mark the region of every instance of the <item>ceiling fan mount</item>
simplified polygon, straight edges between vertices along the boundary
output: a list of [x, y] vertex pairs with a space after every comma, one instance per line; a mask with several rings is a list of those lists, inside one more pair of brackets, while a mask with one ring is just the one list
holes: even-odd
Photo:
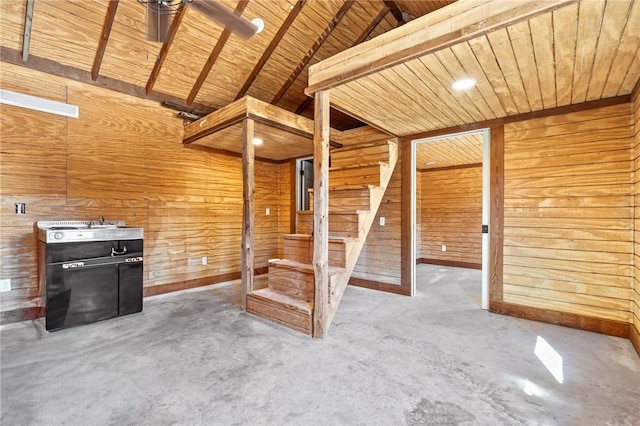
[[138, 2], [146, 6], [147, 10], [147, 41], [162, 42], [166, 39], [173, 15], [181, 12], [188, 5], [203, 15], [216, 22], [226, 28], [228, 28], [243, 39], [248, 39], [254, 35], [260, 30], [257, 25], [238, 15], [217, 0], [138, 0]]

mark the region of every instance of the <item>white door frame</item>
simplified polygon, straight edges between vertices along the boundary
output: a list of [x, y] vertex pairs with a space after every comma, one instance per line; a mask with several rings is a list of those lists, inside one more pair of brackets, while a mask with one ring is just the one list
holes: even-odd
[[[416, 147], [420, 143], [477, 133], [483, 133], [483, 158], [482, 165], [483, 169], [482, 202], [482, 225], [489, 225], [490, 221], [490, 132], [489, 128], [475, 130], [455, 133], [428, 138], [411, 140], [411, 171], [412, 175], [411, 184], [411, 243], [410, 247], [411, 267], [411, 295], [416, 295], [416, 234], [415, 230], [416, 224], [416, 180], [417, 176], [416, 153]], [[482, 296], [481, 303], [482, 309], [488, 309], [489, 301], [489, 249], [490, 233], [482, 233]]]

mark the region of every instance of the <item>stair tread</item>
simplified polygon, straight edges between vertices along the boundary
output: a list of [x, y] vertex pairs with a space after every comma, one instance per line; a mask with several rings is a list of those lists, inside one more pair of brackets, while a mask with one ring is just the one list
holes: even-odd
[[332, 186], [330, 183], [329, 188], [330, 191], [337, 190], [341, 190], [362, 189], [371, 189], [378, 188], [379, 186], [371, 184], [354, 184], [340, 185], [336, 185]]
[[373, 162], [368, 162], [356, 163], [345, 166], [333, 166], [329, 168], [329, 171], [333, 171], [344, 170], [359, 168], [369, 167], [384, 166], [389, 166], [388, 162], [380, 161], [371, 161]]
[[[285, 239], [289, 239], [308, 240], [314, 238], [309, 234], [285, 234], [284, 237]], [[357, 241], [357, 238], [351, 237], [330, 237], [329, 240], [331, 242], [352, 242]]]
[[[279, 267], [294, 269], [313, 273], [313, 264], [305, 263], [294, 261], [287, 259], [279, 259], [269, 262], [269, 265]], [[328, 271], [329, 275], [339, 274], [345, 271], [345, 268], [330, 266], [328, 266]]]
[[313, 310], [313, 301], [303, 297], [289, 294], [268, 288], [256, 290], [249, 296], [251, 296], [262, 298], [276, 303], [285, 305], [310, 314]]
[[[349, 185], [341, 185], [329, 186], [330, 191], [331, 190], [337, 191], [344, 190], [365, 189], [373, 189], [378, 187], [378, 186], [370, 184], [351, 184]], [[309, 187], [308, 191], [313, 194], [314, 189]]]
[[[370, 212], [370, 210], [330, 210], [328, 215], [355, 215], [366, 214]], [[312, 210], [306, 210], [302, 211], [297, 211], [298, 216], [299, 215], [311, 215], [315, 212]]]
[[356, 150], [364, 148], [374, 147], [379, 146], [389, 145], [393, 142], [389, 140], [381, 141], [370, 142], [359, 144], [344, 146], [340, 148], [331, 149], [331, 154], [338, 152], [347, 152], [352, 150]]

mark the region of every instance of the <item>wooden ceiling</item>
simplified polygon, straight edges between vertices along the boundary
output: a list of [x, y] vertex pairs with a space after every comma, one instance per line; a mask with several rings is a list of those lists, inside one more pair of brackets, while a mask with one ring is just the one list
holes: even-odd
[[[248, 40], [243, 40], [190, 7], [174, 18], [168, 41], [163, 45], [146, 41], [146, 8], [135, 0], [34, 0], [31, 30], [25, 23], [28, 0], [2, 0], [0, 4], [0, 41], [2, 60], [140, 96], [169, 101], [205, 112], [220, 108], [246, 95], [310, 117], [313, 106], [305, 94], [308, 67], [398, 26], [397, 10], [405, 10], [415, 17], [442, 6], [449, 1], [419, 2], [406, 1], [282, 0], [220, 0], [224, 5], [249, 19], [260, 17], [265, 21], [265, 30]], [[349, 128], [362, 124], [352, 118], [335, 115], [333, 126], [341, 128]], [[30, 41], [25, 43], [25, 29]], [[29, 57], [23, 62], [25, 52]]]
[[422, 170], [451, 167], [474, 164], [481, 164], [483, 161], [483, 137], [482, 132], [478, 132], [469, 134], [426, 141], [416, 145], [416, 169]]
[[[640, 73], [640, 2], [629, 0], [560, 0], [517, 2], [483, 0], [458, 2], [424, 16], [368, 42], [341, 53], [311, 68], [309, 93], [330, 89], [332, 105], [374, 126], [397, 136], [415, 135], [423, 132], [615, 97], [627, 97], [638, 84]], [[474, 88], [464, 91], [454, 90], [451, 86], [454, 81], [469, 77], [478, 81]]]

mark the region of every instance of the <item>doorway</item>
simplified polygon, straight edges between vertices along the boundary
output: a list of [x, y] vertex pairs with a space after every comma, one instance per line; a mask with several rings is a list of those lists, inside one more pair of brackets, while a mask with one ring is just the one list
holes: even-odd
[[[296, 180], [295, 184], [296, 204], [296, 211], [307, 211], [311, 209], [311, 196], [309, 190], [314, 188], [314, 184], [313, 157], [307, 157], [303, 158], [296, 159]], [[296, 231], [297, 229], [297, 218], [296, 220]]]
[[416, 140], [412, 141], [411, 154], [412, 185], [411, 204], [411, 269], [411, 295], [416, 294], [416, 265], [420, 263], [476, 269], [481, 269], [481, 289], [480, 304], [483, 309], [488, 309], [489, 257], [489, 221], [490, 202], [489, 198], [490, 178], [489, 128]]

